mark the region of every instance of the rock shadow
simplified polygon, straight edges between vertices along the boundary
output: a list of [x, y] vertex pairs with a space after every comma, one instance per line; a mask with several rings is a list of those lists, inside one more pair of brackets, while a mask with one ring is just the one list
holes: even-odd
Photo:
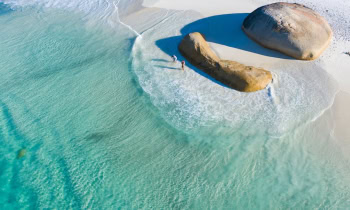
[[[180, 30], [181, 34], [180, 36], [175, 36], [157, 40], [155, 43], [161, 50], [170, 56], [176, 55], [179, 61], [185, 60], [185, 59], [178, 50], [178, 46], [185, 35], [194, 32], [199, 32], [204, 35], [205, 39], [210, 42], [215, 43], [242, 50], [266, 56], [289, 60], [293, 60], [295, 59], [276, 51], [265, 48], [253, 41], [245, 34], [241, 28], [244, 20], [250, 13], [236, 13], [234, 14], [226, 14], [213, 16], [200, 19], [186, 25]], [[229, 87], [218, 81], [192, 65], [186, 61], [186, 65], [197, 73], [222, 86], [229, 88]]]
[[279, 58], [284, 59], [293, 59], [293, 58], [276, 51], [265, 48], [255, 42], [246, 35], [241, 28], [244, 20], [250, 13], [238, 13], [234, 14], [230, 14], [218, 15], [200, 19], [191, 23], [187, 25], [180, 30], [183, 35], [194, 32], [198, 32], [202, 33], [205, 37], [207, 41], [246, 51], [267, 56]]
[[185, 26], [181, 29], [181, 36], [170, 37], [156, 41], [157, 46], [166, 53], [170, 55], [175, 54], [179, 57], [179, 53], [177, 47], [183, 37], [188, 34], [194, 32], [199, 32], [204, 35], [207, 41], [250, 52], [266, 56], [279, 58], [284, 59], [295, 59], [293, 58], [273, 50], [268, 49], [261, 46], [252, 40], [245, 34], [241, 28], [242, 24], [244, 20], [250, 13], [236, 13], [234, 14], [227, 14], [212, 16], [197, 20]]

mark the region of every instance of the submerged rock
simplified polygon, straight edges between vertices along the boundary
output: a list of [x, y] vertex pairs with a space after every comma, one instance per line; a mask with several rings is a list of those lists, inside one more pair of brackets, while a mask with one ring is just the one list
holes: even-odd
[[201, 34], [197, 32], [191, 33], [185, 36], [179, 46], [179, 50], [185, 58], [189, 60], [191, 64], [197, 67], [217, 80], [230, 87], [239, 91], [247, 92], [251, 92], [260, 90], [265, 88], [272, 80], [272, 76], [270, 72], [260, 68], [256, 68], [251, 66], [246, 66], [237, 62], [233, 61], [226, 60], [222, 60], [211, 50], [209, 45]]
[[20, 149], [17, 154], [17, 159], [19, 159], [25, 156], [26, 152], [26, 149], [24, 148], [22, 149]]
[[264, 47], [279, 51], [285, 54], [301, 60], [312, 60], [318, 58], [321, 54], [328, 46], [331, 40], [333, 32], [326, 20], [321, 16], [311, 9], [299, 4], [293, 3], [274, 3], [269, 5], [264, 6], [257, 9], [247, 16], [243, 23], [242, 28], [245, 33], [252, 39]]

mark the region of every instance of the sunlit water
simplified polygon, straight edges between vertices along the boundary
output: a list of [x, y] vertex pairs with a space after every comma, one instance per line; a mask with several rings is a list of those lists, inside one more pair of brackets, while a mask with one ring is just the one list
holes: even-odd
[[[69, 209], [255, 209], [346, 208], [350, 206], [348, 159], [342, 155], [331, 134], [333, 127], [331, 120], [319, 117], [331, 105], [337, 88], [333, 81], [323, 70], [311, 65], [284, 70], [274, 70], [276, 81], [271, 88], [252, 94], [240, 93], [225, 87], [192, 70], [180, 71], [178, 65], [170, 62], [168, 53], [176, 48], [176, 42], [163, 44], [158, 42], [166, 37], [177, 36], [182, 26], [194, 18], [191, 12], [159, 11], [157, 18], [145, 24], [142, 31], [137, 31], [119, 20], [121, 12], [115, 8], [127, 8], [127, 1], [122, 5], [105, 1], [78, 2], [62, 1], [43, 1], [38, 5], [28, 1], [8, 1], [0, 6], [0, 204], [1, 209], [43, 209], [48, 208]], [[20, 158], [18, 152], [25, 148], [26, 154]]]

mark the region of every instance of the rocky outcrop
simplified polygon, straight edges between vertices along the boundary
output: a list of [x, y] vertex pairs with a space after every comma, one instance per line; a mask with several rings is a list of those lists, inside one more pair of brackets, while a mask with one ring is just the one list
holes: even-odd
[[243, 23], [242, 28], [245, 33], [252, 39], [264, 47], [279, 51], [294, 58], [304, 60], [312, 60], [318, 58], [330, 43], [333, 34], [329, 25], [325, 19], [314, 11], [300, 4], [284, 3], [276, 3], [264, 6], [257, 9], [247, 16]]
[[211, 76], [217, 80], [230, 87], [239, 91], [247, 92], [251, 92], [260, 90], [265, 88], [272, 80], [272, 76], [270, 72], [260, 68], [256, 68], [251, 66], [246, 66], [237, 62], [233, 61], [226, 60], [222, 60], [211, 50], [209, 45], [201, 34], [196, 32], [185, 36], [179, 46], [179, 50], [184, 57], [190, 61], [190, 63], [202, 70], [206, 73]]

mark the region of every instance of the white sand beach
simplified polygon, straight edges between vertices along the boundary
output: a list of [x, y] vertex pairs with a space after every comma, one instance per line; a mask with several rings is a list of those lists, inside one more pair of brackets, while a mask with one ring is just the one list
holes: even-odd
[[[210, 0], [191, 0], [193, 1], [183, 0], [174, 1], [168, 0], [144, 0], [144, 6], [177, 10], [191, 10], [199, 12], [204, 18], [217, 15], [228, 14], [250, 13], [259, 7], [276, 1], [262, 0], [234, 1], [218, 0], [214, 1]], [[350, 78], [350, 57], [344, 53], [350, 51], [350, 37], [340, 37], [344, 34], [339, 34], [332, 22], [336, 22], [336, 20], [331, 21], [325, 16], [330, 23], [334, 31], [335, 35], [331, 45], [318, 60], [313, 61], [322, 67], [338, 81], [342, 91], [350, 92], [350, 83], [347, 79]], [[285, 59], [278, 58], [251, 52], [211, 42], [213, 49], [217, 52], [219, 56], [225, 59], [231, 59], [240, 62], [264, 67], [272, 65], [278, 62], [286, 62]], [[327, 13], [334, 14], [344, 5], [350, 7], [350, 3], [337, 0], [335, 1], [325, 1], [320, 5], [318, 5], [319, 1], [302, 0], [292, 1], [283, 0], [282, 2], [293, 2], [303, 4], [313, 9], [323, 15]], [[246, 35], [242, 32], [237, 30], [237, 32], [233, 38], [231, 34], [221, 34], [221, 39], [228, 39], [226, 40], [241, 42], [246, 41], [241, 37]], [[238, 23], [226, 22], [228, 23], [217, 23], [227, 25], [227, 27], [235, 27], [242, 24]], [[333, 19], [341, 19], [342, 17], [340, 13], [339, 16]], [[329, 6], [326, 12], [324, 6], [325, 5]], [[345, 26], [336, 26], [339, 27], [345, 28], [349, 26], [343, 25]], [[241, 43], [246, 45], [251, 43]], [[292, 60], [294, 63], [299, 61]]]
[[[223, 59], [228, 59], [237, 61], [247, 65], [251, 65], [268, 69], [275, 69], [298, 66], [306, 66], [312, 64], [318, 66], [322, 72], [324, 69], [338, 84], [338, 92], [335, 97], [333, 105], [329, 107], [323, 113], [330, 111], [334, 113], [332, 119], [334, 123], [336, 137], [338, 141], [347, 144], [350, 142], [350, 134], [347, 128], [347, 122], [350, 118], [348, 107], [350, 107], [350, 57], [344, 53], [350, 50], [350, 39], [344, 29], [349, 26], [342, 25], [344, 16], [348, 17], [350, 15], [343, 12], [345, 7], [350, 7], [349, 2], [338, 1], [324, 1], [300, 0], [294, 2], [306, 5], [323, 15], [329, 22], [334, 32], [334, 36], [331, 44], [321, 57], [314, 61], [299, 61], [288, 57], [277, 52], [265, 49], [250, 40], [243, 32], [240, 27], [245, 16], [257, 8], [264, 5], [275, 2], [267, 0], [230, 1], [224, 0], [218, 0], [214, 1], [210, 0], [180, 0], [176, 1], [168, 0], [144, 0], [144, 7], [161, 8], [169, 10], [184, 10], [195, 11], [201, 14], [203, 19], [212, 18], [203, 24], [209, 24], [207, 33], [216, 33], [218, 39], [214, 41], [208, 40], [213, 50]], [[236, 18], [225, 18], [224, 14], [237, 14]], [[225, 33], [226, 27], [233, 28], [229, 33]], [[282, 1], [286, 3], [292, 1]], [[236, 43], [231, 45], [226, 43]]]
[[[0, 166], [0, 209], [221, 209], [348, 209], [350, 205], [350, 130], [347, 123], [350, 119], [350, 56], [344, 53], [350, 51], [350, 0], [280, 0], [286, 2], [299, 3], [311, 8], [327, 19], [334, 32], [332, 43], [316, 61], [301, 61], [261, 46], [249, 38], [241, 28], [244, 19], [258, 7], [276, 2], [274, 0], [0, 0], [0, 154], [2, 158]], [[225, 76], [237, 70], [254, 76], [253, 68], [239, 68], [222, 59], [237, 61], [247, 66], [260, 67], [267, 70], [268, 80], [258, 91], [249, 92], [239, 91], [225, 83]], [[200, 32], [209, 43], [209, 47], [201, 35], [197, 34], [205, 48], [197, 48], [186, 54], [180, 44], [186, 35], [193, 32]], [[192, 54], [205, 55], [204, 50], [215, 59], [204, 58], [195, 64], [212, 60], [211, 67], [200, 69], [201, 65], [193, 65]], [[233, 70], [219, 79], [205, 70], [226, 71]], [[190, 40], [186, 46], [200, 46]], [[181, 61], [186, 61], [185, 70], [181, 69]], [[172, 55], [177, 56], [177, 61], [173, 62]], [[210, 51], [210, 46], [218, 56]]]

